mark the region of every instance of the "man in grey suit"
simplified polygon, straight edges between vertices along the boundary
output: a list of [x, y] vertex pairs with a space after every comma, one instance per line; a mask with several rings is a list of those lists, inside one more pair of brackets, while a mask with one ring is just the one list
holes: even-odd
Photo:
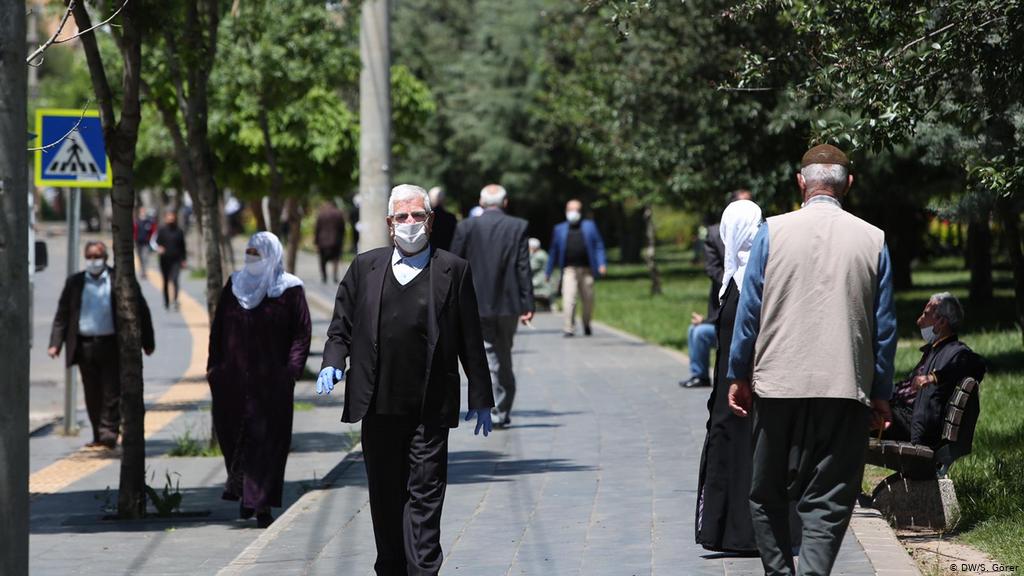
[[529, 259], [527, 221], [504, 213], [508, 203], [506, 190], [499, 185], [491, 184], [480, 191], [480, 206], [485, 210], [479, 217], [464, 219], [458, 224], [450, 251], [470, 262], [477, 297], [485, 351], [490, 370], [495, 403], [492, 413], [493, 425], [499, 429], [510, 426], [510, 413], [516, 390], [511, 351], [518, 322], [528, 323], [532, 319], [534, 311], [534, 298]]

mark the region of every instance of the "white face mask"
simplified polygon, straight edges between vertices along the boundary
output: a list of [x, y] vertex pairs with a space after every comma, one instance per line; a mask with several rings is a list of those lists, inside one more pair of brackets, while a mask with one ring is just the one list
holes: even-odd
[[566, 219], [570, 224], [574, 224], [578, 223], [581, 219], [581, 213], [578, 211], [566, 211]]
[[425, 222], [418, 222], [409, 224], [394, 224], [393, 227], [395, 243], [401, 250], [408, 254], [414, 254], [419, 252], [424, 249], [428, 241], [428, 235], [425, 228]]
[[249, 274], [255, 276], [263, 275], [268, 264], [260, 255], [245, 254], [245, 271]]
[[922, 338], [928, 343], [930, 344], [935, 341], [936, 337], [933, 326], [926, 326], [920, 329]]
[[86, 260], [86, 270], [91, 274], [95, 276], [101, 275], [106, 268], [105, 259], [99, 258], [90, 258]]

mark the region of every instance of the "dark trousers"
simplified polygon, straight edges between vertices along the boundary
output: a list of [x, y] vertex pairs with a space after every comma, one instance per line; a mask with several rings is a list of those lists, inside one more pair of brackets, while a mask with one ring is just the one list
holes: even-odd
[[750, 501], [754, 532], [766, 575], [791, 575], [795, 573], [790, 532], [790, 500], [797, 500], [797, 513], [802, 523], [799, 569], [800, 575], [826, 575], [830, 573], [851, 517], [856, 498], [860, 491], [869, 422], [869, 409], [854, 400], [818, 398], [788, 399], [755, 397], [753, 471]]
[[86, 406], [93, 433], [93, 442], [115, 443], [118, 437], [120, 422], [119, 402], [120, 398], [118, 349], [116, 336], [106, 336], [93, 338], [80, 336], [78, 345], [77, 358], [85, 395]]
[[319, 261], [319, 265], [322, 283], [327, 283], [327, 264], [332, 262], [333, 266], [332, 278], [335, 283], [339, 282], [338, 276], [339, 264], [341, 249], [318, 247]]
[[910, 442], [914, 410], [914, 406], [900, 403], [894, 400], [891, 405], [892, 417], [892, 421], [890, 427], [883, 432], [883, 439], [887, 440], [902, 441]]
[[512, 348], [519, 321], [518, 315], [480, 317], [480, 322], [485, 352], [491, 376], [492, 390], [496, 406], [491, 410], [495, 424], [504, 424], [510, 422], [510, 413], [516, 391], [516, 381], [512, 363]]
[[[164, 281], [163, 286], [163, 295], [165, 308], [169, 307], [172, 301], [177, 303], [178, 299], [179, 285], [179, 275], [181, 270], [182, 260], [176, 259], [160, 258], [160, 266]], [[169, 295], [169, 288], [173, 285], [173, 300]]]
[[440, 524], [447, 479], [448, 429], [438, 426], [421, 424], [418, 417], [368, 414], [362, 421], [362, 447], [368, 482], [370, 506], [377, 552], [375, 571], [379, 576], [438, 575], [443, 558], [440, 542]]

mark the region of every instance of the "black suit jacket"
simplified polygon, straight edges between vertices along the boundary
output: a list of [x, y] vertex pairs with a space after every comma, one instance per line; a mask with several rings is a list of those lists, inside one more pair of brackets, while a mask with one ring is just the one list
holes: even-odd
[[983, 379], [986, 372], [984, 361], [964, 343], [953, 337], [933, 347], [928, 343], [922, 349], [924, 355], [915, 372], [922, 374], [935, 373], [938, 383], [922, 388], [915, 399], [911, 427], [911, 442], [935, 447], [940, 443], [943, 425], [946, 415], [946, 405], [956, 386], [966, 377], [971, 377], [980, 383]]
[[709, 293], [707, 314], [705, 323], [715, 323], [720, 312], [721, 307], [719, 293], [721, 289], [724, 272], [724, 257], [725, 249], [723, 240], [721, 236], [719, 223], [709, 226], [707, 236], [704, 242], [705, 266], [706, 273], [712, 282]]
[[[469, 263], [443, 250], [434, 249], [427, 272], [430, 276], [430, 296], [428, 304], [428, 341], [426, 378], [427, 384], [421, 412], [421, 421], [454, 428], [458, 425], [460, 409], [460, 380], [457, 363], [460, 359], [469, 382], [469, 409], [486, 409], [494, 406], [489, 370], [484, 352], [476, 298]], [[323, 354], [323, 367], [344, 367], [347, 358], [350, 362], [346, 378], [343, 422], [357, 422], [365, 416], [372, 400], [377, 381], [379, 322], [382, 290], [389, 269], [394, 248], [388, 247], [365, 252], [354, 259], [338, 289], [333, 316]]]
[[430, 242], [433, 247], [448, 251], [450, 250], [455, 233], [457, 224], [457, 220], [454, 214], [451, 213], [440, 206], [434, 209], [434, 219], [430, 236]]
[[[71, 366], [77, 363], [79, 318], [86, 272], [82, 271], [72, 275], [67, 279], [61, 294], [50, 337], [50, 347], [60, 348], [66, 344], [66, 365]], [[154, 334], [150, 312], [137, 281], [133, 282], [138, 301], [141, 324], [141, 338], [143, 350], [153, 350], [155, 346]], [[114, 289], [115, 275], [115, 268], [108, 268], [111, 284], [111, 302], [116, 333], [118, 328], [117, 303], [117, 295]]]
[[479, 217], [463, 219], [458, 225], [452, 245], [453, 253], [468, 260], [474, 271], [474, 281], [482, 317], [521, 315], [534, 309], [534, 299], [528, 247], [527, 220], [510, 216], [497, 209], [488, 209]]

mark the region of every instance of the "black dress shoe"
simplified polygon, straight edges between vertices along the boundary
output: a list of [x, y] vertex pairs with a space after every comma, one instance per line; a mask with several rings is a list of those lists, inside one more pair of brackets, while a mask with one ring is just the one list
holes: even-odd
[[679, 382], [679, 385], [684, 388], [690, 388], [709, 387], [710, 385], [710, 379], [696, 376], [687, 380]]
[[592, 334], [591, 326], [589, 325], [584, 325], [583, 329], [584, 335], [585, 336], [591, 336]]
[[253, 508], [249, 508], [243, 505], [245, 504], [240, 504], [239, 511], [239, 518], [243, 520], [247, 520], [252, 518], [256, 512]]
[[257, 523], [257, 527], [261, 529], [267, 528], [274, 522], [274, 518], [269, 511], [261, 512], [256, 515]]

